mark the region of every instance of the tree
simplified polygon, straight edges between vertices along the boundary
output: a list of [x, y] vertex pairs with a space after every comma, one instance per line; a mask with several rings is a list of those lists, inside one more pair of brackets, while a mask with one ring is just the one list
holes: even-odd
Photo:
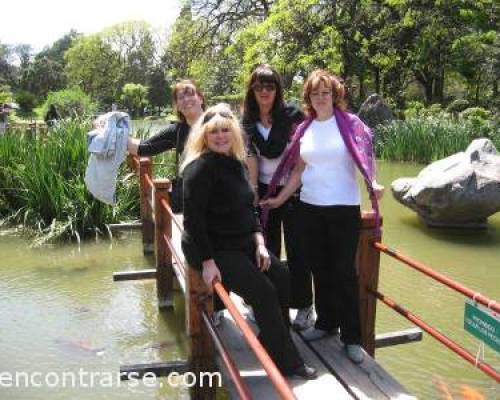
[[140, 84], [126, 83], [122, 89], [122, 94], [120, 98], [123, 104], [129, 111], [132, 116], [144, 116], [144, 108], [148, 103], [147, 96], [148, 88]]
[[112, 49], [111, 45], [104, 42], [99, 35], [92, 35], [75, 40], [74, 44], [65, 54], [65, 73], [68, 79], [69, 83], [81, 87], [85, 93], [89, 94], [103, 105], [111, 105], [118, 96], [119, 91], [117, 84], [121, 75], [121, 65], [118, 53]]
[[226, 32], [225, 36], [226, 40], [225, 45], [227, 45], [231, 36], [236, 32], [251, 23], [256, 22], [261, 22], [267, 18], [269, 14], [274, 1], [270, 0], [192, 0], [190, 2], [194, 15], [205, 21], [204, 28], [199, 31], [199, 38], [207, 38], [210, 45], [220, 42], [220, 32]]
[[158, 116], [160, 113], [160, 108], [165, 106], [170, 103], [171, 95], [171, 89], [166, 79], [165, 73], [163, 68], [161, 65], [151, 71], [148, 76], [148, 100], [152, 107], [157, 108]]
[[141, 21], [129, 21], [117, 24], [105, 29], [101, 35], [102, 40], [107, 44], [119, 55], [119, 59], [121, 66], [120, 86], [127, 82], [146, 84], [148, 74], [158, 60], [157, 58], [151, 27], [147, 22]]
[[73, 118], [76, 116], [92, 115], [96, 110], [96, 105], [87, 94], [77, 87], [72, 88], [65, 89], [58, 91], [49, 93], [45, 102], [41, 108], [44, 116], [53, 104], [62, 118]]

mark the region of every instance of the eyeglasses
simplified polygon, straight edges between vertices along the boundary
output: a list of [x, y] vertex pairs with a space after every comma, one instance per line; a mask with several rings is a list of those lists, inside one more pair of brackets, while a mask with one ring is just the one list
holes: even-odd
[[194, 97], [196, 94], [197, 93], [193, 90], [186, 89], [180, 93], [178, 93], [176, 97], [178, 103], [179, 102], [185, 100], [185, 99]]
[[215, 112], [207, 112], [204, 117], [202, 121], [202, 125], [203, 125], [209, 122], [214, 116], [218, 114], [222, 117], [228, 119], [232, 119], [232, 115], [230, 113], [223, 111], [217, 111]]
[[332, 95], [332, 91], [330, 90], [325, 90], [323, 91], [312, 91], [310, 94], [310, 96], [311, 98], [328, 97]]
[[276, 84], [272, 83], [267, 83], [261, 84], [257, 83], [251, 86], [254, 91], [259, 93], [263, 91], [272, 92], [276, 90]]

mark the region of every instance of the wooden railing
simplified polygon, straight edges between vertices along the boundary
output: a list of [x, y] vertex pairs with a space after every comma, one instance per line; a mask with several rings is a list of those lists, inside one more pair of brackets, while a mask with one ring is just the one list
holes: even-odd
[[[156, 277], [158, 300], [159, 307], [173, 307], [173, 279], [175, 275], [186, 297], [186, 328], [191, 347], [190, 360], [184, 367], [195, 373], [214, 371], [216, 350], [220, 355], [233, 380], [241, 398], [248, 398], [249, 393], [224, 345], [217, 336], [210, 317], [213, 311], [213, 303], [211, 293], [204, 283], [199, 272], [184, 265], [183, 260], [172, 240], [172, 229], [177, 229], [180, 233], [183, 229], [182, 224], [170, 208], [169, 195], [170, 182], [165, 179], [153, 179], [153, 165], [150, 158], [132, 158], [129, 163], [139, 175], [143, 249], [144, 254], [155, 254], [156, 271], [137, 271], [137, 278]], [[373, 244], [382, 240], [379, 232], [376, 228], [375, 214], [371, 212], [363, 212], [360, 236], [356, 264], [359, 273], [362, 345], [369, 355], [374, 356], [377, 341], [375, 335], [376, 309], [379, 272], [380, 252]], [[293, 393], [267, 354], [263, 350], [244, 319], [236, 308], [220, 283], [215, 283], [214, 288], [225, 304], [250, 346], [262, 363], [281, 398], [294, 398]], [[215, 399], [215, 388], [195, 387], [192, 388], [192, 398]], [[421, 331], [420, 336], [406, 339], [396, 337], [402, 333], [396, 333], [389, 341], [389, 345], [408, 342], [421, 339]], [[164, 371], [171, 371], [172, 365], [162, 366]], [[161, 374], [161, 367], [155, 371]], [[151, 368], [147, 365], [143, 368]]]

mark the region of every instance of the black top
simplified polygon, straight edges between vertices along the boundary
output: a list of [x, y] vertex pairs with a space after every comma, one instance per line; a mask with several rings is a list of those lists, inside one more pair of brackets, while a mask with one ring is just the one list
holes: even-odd
[[246, 168], [241, 162], [231, 157], [212, 152], [207, 152], [189, 164], [183, 172], [184, 217], [183, 249], [190, 266], [201, 268], [201, 262], [213, 258], [215, 250], [230, 250], [247, 248], [253, 239], [252, 234], [261, 230], [257, 215], [253, 204], [254, 194], [248, 180], [248, 176]]
[[264, 140], [257, 127], [257, 121], [249, 121], [244, 117], [242, 122], [243, 128], [248, 136], [250, 153], [257, 155], [261, 155], [267, 158], [271, 159], [279, 157], [283, 152], [293, 133], [294, 127], [304, 120], [304, 114], [296, 106], [285, 104], [280, 114], [281, 118], [276, 118], [272, 121], [272, 125], [268, 139]]
[[[139, 144], [138, 151], [138, 156], [153, 156], [175, 147], [180, 155], [183, 152], [184, 146], [190, 131], [190, 127], [187, 123], [181, 122], [176, 122], [171, 124], [153, 136], [143, 141]], [[179, 142], [177, 145], [177, 131], [179, 131]]]

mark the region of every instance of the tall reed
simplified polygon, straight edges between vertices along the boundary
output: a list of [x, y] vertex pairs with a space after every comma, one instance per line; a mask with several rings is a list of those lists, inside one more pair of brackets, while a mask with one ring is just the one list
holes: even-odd
[[90, 121], [71, 120], [62, 122], [51, 130], [47, 138], [34, 139], [18, 132], [9, 132], [0, 138], [0, 218], [14, 224], [22, 224], [26, 230], [35, 234], [37, 244], [59, 238], [82, 237], [99, 232], [104, 232], [106, 224], [137, 217], [139, 213], [138, 208], [138, 192], [137, 179], [123, 167], [119, 175], [117, 196], [118, 202], [114, 208], [103, 204], [93, 198], [85, 187], [84, 178], [88, 156], [87, 150], [86, 133], [90, 127]]
[[500, 151], [500, 125], [492, 121], [485, 121], [481, 123], [462, 119], [439, 116], [419, 117], [411, 118], [405, 121], [396, 120], [388, 125], [377, 127], [375, 134], [375, 144], [377, 156], [382, 159], [398, 161], [409, 161], [421, 163], [426, 163], [443, 158], [455, 153], [465, 150], [472, 140], [481, 137], [486, 137], [492, 140], [496, 147]]

